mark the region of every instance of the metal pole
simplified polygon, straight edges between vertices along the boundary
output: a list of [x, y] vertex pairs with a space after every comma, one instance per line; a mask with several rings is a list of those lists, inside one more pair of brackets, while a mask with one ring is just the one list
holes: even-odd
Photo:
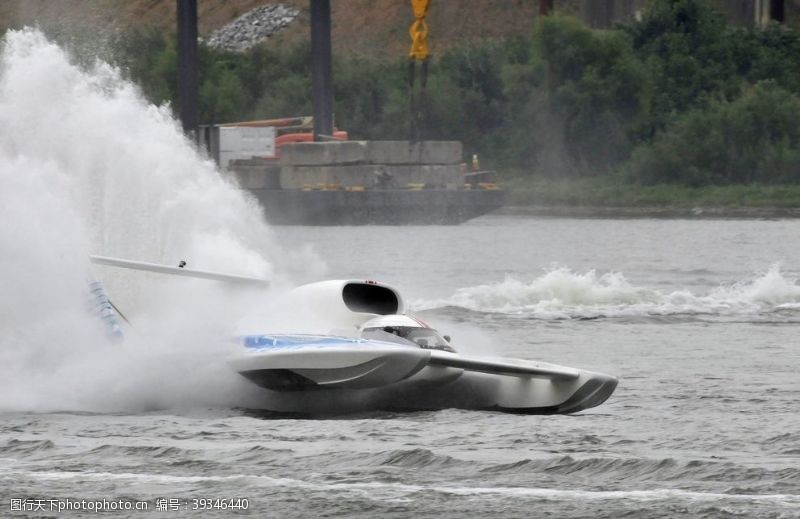
[[320, 135], [333, 136], [333, 95], [332, 72], [331, 29], [331, 21], [330, 0], [310, 0], [311, 52], [312, 98], [314, 125], [314, 141], [320, 141]]
[[177, 96], [179, 116], [184, 130], [191, 138], [196, 139], [199, 119], [199, 72], [198, 74], [199, 64], [197, 40], [198, 36], [197, 21], [197, 0], [176, 0], [177, 14], [178, 61], [177, 66]]
[[770, 7], [770, 19], [782, 23], [785, 21], [785, 4], [784, 0], [772, 0]]

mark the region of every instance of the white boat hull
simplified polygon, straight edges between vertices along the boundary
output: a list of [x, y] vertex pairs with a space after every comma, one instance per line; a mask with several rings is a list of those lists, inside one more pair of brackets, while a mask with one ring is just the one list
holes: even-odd
[[246, 339], [249, 351], [229, 361], [239, 373], [267, 390], [263, 397], [264, 408], [272, 411], [309, 414], [352, 412], [376, 409], [396, 409], [413, 410], [454, 408], [491, 410], [529, 414], [573, 413], [602, 404], [616, 389], [617, 379], [607, 375], [555, 365], [511, 359], [489, 359], [462, 357], [457, 354], [416, 348], [370, 340], [307, 336], [253, 336]]
[[335, 389], [339, 388], [358, 389], [381, 387], [409, 378], [427, 365], [430, 359], [430, 351], [388, 343], [356, 339], [293, 335], [295, 336], [259, 336], [249, 337], [248, 352], [230, 360], [230, 364], [242, 375], [264, 388], [279, 391], [297, 391], [319, 389]]

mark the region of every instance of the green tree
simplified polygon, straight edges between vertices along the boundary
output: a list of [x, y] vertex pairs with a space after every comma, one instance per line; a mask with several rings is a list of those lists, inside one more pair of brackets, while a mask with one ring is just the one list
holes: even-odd
[[722, 14], [715, 10], [707, 0], [657, 0], [652, 2], [640, 21], [634, 21], [621, 28], [631, 36], [633, 47], [639, 60], [645, 64], [647, 73], [659, 87], [653, 91], [652, 107], [651, 134], [667, 124], [673, 115], [707, 102], [710, 97], [720, 94], [729, 99], [738, 95], [740, 89], [739, 70], [747, 54], [741, 41], [739, 32], [730, 28]]
[[512, 66], [507, 75], [507, 96], [510, 100], [509, 108], [511, 153], [522, 158], [521, 166], [537, 169], [547, 174], [576, 174], [597, 175], [606, 172], [627, 157], [632, 145], [631, 140], [639, 131], [643, 115], [648, 112], [650, 87], [644, 68], [634, 55], [629, 38], [620, 31], [592, 31], [573, 18], [548, 17], [539, 21], [534, 30], [532, 59], [529, 64]]
[[629, 169], [635, 179], [644, 184], [679, 183], [691, 186], [741, 184], [757, 182], [768, 183], [799, 182], [800, 177], [800, 98], [770, 81], [760, 83], [746, 90], [742, 96], [732, 101], [721, 99], [713, 100], [707, 107], [691, 110], [678, 117], [674, 124], [658, 135], [651, 145], [643, 145], [634, 153]]

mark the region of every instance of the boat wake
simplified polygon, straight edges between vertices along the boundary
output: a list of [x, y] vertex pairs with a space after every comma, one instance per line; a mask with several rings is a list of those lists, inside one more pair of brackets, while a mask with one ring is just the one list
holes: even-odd
[[533, 280], [527, 282], [508, 276], [501, 282], [458, 289], [451, 297], [440, 300], [414, 302], [412, 306], [417, 310], [434, 310], [451, 306], [476, 312], [495, 313], [538, 319], [563, 319], [615, 317], [684, 316], [737, 316], [750, 317], [781, 312], [789, 314], [800, 314], [800, 287], [797, 280], [781, 272], [780, 265], [770, 266], [768, 271], [749, 280], [716, 288], [705, 294], [696, 294], [687, 289], [667, 292], [652, 288], [633, 285], [620, 273], [597, 274], [594, 270], [579, 274], [567, 268], [556, 268]]

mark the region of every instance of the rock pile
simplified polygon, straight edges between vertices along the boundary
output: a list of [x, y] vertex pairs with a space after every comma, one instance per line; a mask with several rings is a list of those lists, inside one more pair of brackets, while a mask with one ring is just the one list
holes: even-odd
[[207, 41], [210, 46], [222, 49], [236, 51], [243, 51], [278, 32], [289, 24], [299, 15], [300, 11], [292, 7], [281, 4], [260, 6], [248, 12], [222, 27], [214, 31], [210, 36]]

